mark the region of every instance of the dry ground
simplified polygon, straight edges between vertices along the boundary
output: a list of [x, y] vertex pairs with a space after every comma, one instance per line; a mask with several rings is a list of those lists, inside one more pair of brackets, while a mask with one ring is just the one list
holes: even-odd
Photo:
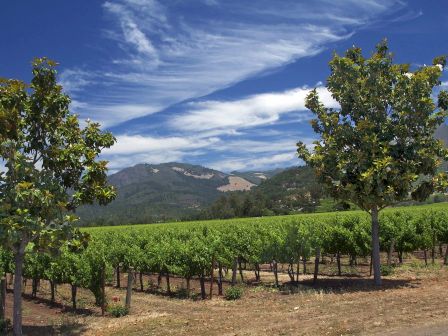
[[[48, 303], [49, 289], [47, 284], [43, 284], [38, 299], [25, 298], [24, 313], [25, 335], [93, 335], [97, 336], [122, 335], [130, 336], [140, 335], [285, 335], [446, 335], [448, 328], [448, 270], [438, 266], [425, 268], [419, 266], [410, 270], [409, 265], [401, 268], [392, 276], [386, 277], [382, 288], [378, 289], [372, 286], [365, 267], [361, 271], [349, 277], [325, 276], [320, 278], [318, 286], [312, 287], [309, 280], [310, 276], [301, 276], [302, 285], [298, 287], [285, 287], [280, 290], [265, 286], [246, 286], [243, 299], [236, 301], [227, 301], [219, 297], [204, 301], [171, 297], [162, 293], [134, 292], [131, 314], [123, 318], [101, 317], [98, 309], [92, 305], [93, 296], [87, 291], [81, 291], [79, 298], [80, 311], [72, 312], [66, 306], [70, 302], [69, 287], [63, 286], [58, 287], [57, 306]], [[118, 296], [124, 302], [125, 290], [107, 287], [107, 297]], [[264, 283], [272, 281], [272, 275], [268, 272], [261, 272]], [[172, 279], [172, 288], [181, 286], [181, 280]], [[282, 278], [285, 282], [288, 278], [285, 273]], [[199, 285], [193, 282], [196, 291]], [[12, 305], [8, 297], [8, 307]], [[145, 284], [150, 280], [145, 277]]]

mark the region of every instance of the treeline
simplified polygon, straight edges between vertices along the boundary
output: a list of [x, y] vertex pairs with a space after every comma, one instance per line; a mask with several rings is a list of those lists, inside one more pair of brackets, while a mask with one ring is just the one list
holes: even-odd
[[[230, 192], [223, 195], [209, 207], [196, 214], [181, 218], [186, 220], [225, 219], [243, 217], [253, 217], [320, 212], [343, 211], [359, 209], [354, 205], [343, 201], [337, 201], [329, 197], [323, 186], [317, 183], [313, 169], [307, 166], [303, 166], [287, 169], [271, 178], [264, 181], [258, 186], [249, 191], [242, 191]], [[425, 202], [419, 202], [410, 200], [399, 203], [397, 206], [430, 204], [444, 202], [448, 201], [448, 196], [444, 194], [433, 194]]]
[[[315, 212], [320, 205], [322, 200], [325, 196], [323, 188], [316, 181], [313, 170], [309, 167], [304, 166], [287, 169], [271, 178], [264, 181], [258, 186], [247, 192], [230, 192], [222, 196], [209, 207], [198, 214], [189, 218], [198, 219], [223, 219], [239, 217], [252, 217], [276, 215], [285, 215], [289, 214]], [[336, 206], [324, 210], [338, 210]], [[332, 206], [337, 205], [333, 201]]]
[[[32, 296], [37, 295], [39, 282], [43, 279], [50, 281], [54, 300], [55, 287], [63, 283], [72, 285], [72, 305], [76, 307], [76, 294], [79, 287], [90, 289], [96, 299], [96, 303], [105, 307], [104, 285], [112, 282], [114, 271], [118, 281], [120, 272], [134, 271], [140, 273], [140, 288], [144, 291], [143, 274], [158, 274], [159, 278], [165, 278], [168, 293], [170, 289], [170, 277], [174, 275], [185, 279], [187, 290], [192, 279], [198, 279], [201, 285], [201, 294], [204, 299], [207, 295], [204, 284], [206, 280], [216, 283], [220, 295], [224, 279], [223, 270], [231, 270], [231, 282], [235, 285], [238, 271], [244, 282], [242, 269], [253, 271], [257, 280], [262, 281], [260, 274], [260, 264], [271, 264], [276, 286], [279, 285], [277, 264], [287, 264], [290, 281], [298, 281], [299, 265], [313, 258], [316, 262], [314, 271], [316, 280], [319, 273], [319, 261], [324, 253], [336, 256], [341, 275], [340, 255], [348, 255], [355, 266], [357, 258], [370, 256], [370, 224], [368, 216], [360, 212], [347, 212], [334, 214], [320, 214], [186, 223], [87, 229], [92, 238], [88, 246], [73, 248], [68, 245], [55, 254], [44, 253], [30, 249], [26, 255], [24, 277], [32, 281]], [[435, 262], [436, 250], [448, 242], [448, 224], [447, 205], [421, 208], [410, 207], [398, 210], [385, 210], [381, 217], [381, 249], [389, 255], [388, 262], [394, 250], [402, 263], [405, 253], [422, 249], [427, 257]], [[0, 265], [4, 273], [14, 273], [11, 251], [3, 250], [0, 254]]]

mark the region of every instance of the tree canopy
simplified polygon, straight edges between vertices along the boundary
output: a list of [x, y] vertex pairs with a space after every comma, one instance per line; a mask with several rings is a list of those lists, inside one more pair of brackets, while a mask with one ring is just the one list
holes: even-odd
[[[311, 91], [306, 99], [306, 106], [317, 116], [312, 122], [313, 129], [320, 137], [314, 144], [314, 148], [311, 153], [302, 142], [298, 142], [298, 156], [315, 169], [317, 179], [327, 187], [328, 191], [334, 198], [350, 201], [372, 214], [372, 220], [377, 219], [377, 212], [387, 206], [412, 196], [415, 200], [424, 200], [438, 188], [443, 189], [448, 186], [446, 172], [437, 172], [442, 159], [447, 159], [448, 151], [441, 141], [435, 139], [434, 134], [437, 127], [442, 124], [447, 114], [448, 104], [448, 93], [440, 90], [436, 103], [433, 98], [434, 88], [440, 84], [440, 78], [446, 63], [446, 57], [436, 57], [430, 66], [423, 65], [412, 72], [409, 64], [394, 64], [386, 39], [379, 44], [371, 57], [365, 59], [360, 48], [354, 47], [346, 51], [344, 56], [335, 55], [329, 64], [331, 72], [327, 82], [327, 87], [333, 98], [340, 104], [339, 108], [326, 108], [322, 103], [316, 90]], [[379, 260], [376, 268], [379, 273]]]
[[0, 162], [4, 163], [5, 171], [0, 173], [0, 239], [3, 246], [12, 250], [15, 256], [16, 277], [15, 290], [19, 297], [15, 298], [14, 321], [14, 334], [21, 335], [20, 322], [20, 297], [21, 271], [25, 250], [29, 243], [33, 241], [35, 249], [52, 248], [56, 250], [65, 240], [71, 240], [74, 245], [83, 243], [84, 237], [79, 232], [75, 232], [70, 224], [77, 219], [72, 213], [80, 205], [97, 201], [101, 204], [106, 204], [115, 197], [115, 189], [107, 184], [107, 162], [97, 159], [103, 149], [112, 146], [116, 140], [111, 133], [101, 131], [99, 124], [87, 121], [85, 127], [81, 127], [78, 116], [69, 112], [70, 99], [57, 82], [56, 63], [45, 58], [33, 60], [33, 77], [29, 85], [18, 80], [4, 79], [0, 80]]

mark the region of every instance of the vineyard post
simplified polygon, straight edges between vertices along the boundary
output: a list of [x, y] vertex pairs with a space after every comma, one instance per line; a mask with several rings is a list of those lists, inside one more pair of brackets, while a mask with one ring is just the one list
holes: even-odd
[[133, 281], [133, 275], [134, 275], [133, 271], [133, 267], [129, 267], [128, 272], [127, 284], [127, 288], [125, 304], [128, 309], [131, 307], [131, 300]]

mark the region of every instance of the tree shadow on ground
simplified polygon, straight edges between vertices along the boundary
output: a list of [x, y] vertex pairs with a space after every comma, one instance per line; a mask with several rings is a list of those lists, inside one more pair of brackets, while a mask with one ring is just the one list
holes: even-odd
[[356, 292], [363, 292], [382, 291], [399, 288], [408, 287], [417, 287], [421, 283], [415, 280], [393, 279], [382, 279], [382, 286], [375, 286], [373, 279], [365, 278], [352, 277], [350, 278], [330, 278], [318, 279], [316, 283], [313, 283], [313, 279], [309, 279], [298, 282], [292, 282], [286, 283], [290, 286], [303, 286], [310, 289], [317, 290], [321, 290], [325, 292], [339, 293]]
[[[50, 308], [55, 308], [60, 310], [64, 312], [70, 312], [74, 314], [81, 315], [93, 315], [95, 312], [90, 309], [86, 308], [79, 308], [75, 309], [71, 306], [66, 305], [60, 302], [52, 302], [51, 300], [38, 297], [34, 297], [28, 294], [22, 294], [23, 299], [31, 303], [45, 305]], [[41, 335], [45, 335], [47, 334], [43, 334]]]
[[[87, 330], [86, 326], [76, 323], [71, 324], [66, 324], [58, 326], [56, 325], [43, 325], [37, 326], [23, 325], [23, 336], [54, 336], [58, 335], [71, 336], [76, 336], [81, 334]], [[11, 330], [7, 335], [13, 335]]]

